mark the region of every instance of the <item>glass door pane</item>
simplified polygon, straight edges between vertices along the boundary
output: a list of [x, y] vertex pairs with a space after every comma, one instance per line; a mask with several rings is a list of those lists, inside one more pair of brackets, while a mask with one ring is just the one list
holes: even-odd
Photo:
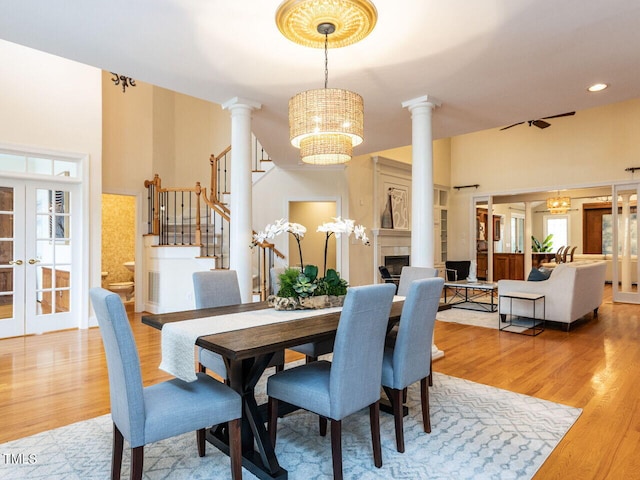
[[640, 296], [638, 292], [638, 283], [639, 273], [637, 257], [638, 251], [638, 236], [637, 203], [640, 185], [615, 186], [612, 204], [612, 215], [603, 215], [603, 253], [612, 255], [612, 270], [613, 276], [612, 281], [614, 301], [633, 303], [640, 303]]
[[27, 241], [26, 260], [27, 264], [26, 275], [26, 333], [36, 333], [77, 326], [71, 314], [73, 249], [75, 221], [72, 217], [76, 193], [75, 186], [60, 185], [52, 187], [34, 184], [27, 188], [27, 211], [32, 213], [27, 219], [26, 232]]
[[70, 228], [71, 224], [70, 213], [70, 192], [63, 190], [36, 189], [36, 237], [35, 241], [36, 249], [35, 259], [29, 259], [33, 264], [37, 264], [35, 277], [36, 307], [36, 314], [39, 315], [69, 311], [69, 299], [71, 247]]
[[0, 338], [24, 335], [24, 291], [21, 286], [24, 282], [24, 189], [17, 183], [3, 178], [0, 182]]

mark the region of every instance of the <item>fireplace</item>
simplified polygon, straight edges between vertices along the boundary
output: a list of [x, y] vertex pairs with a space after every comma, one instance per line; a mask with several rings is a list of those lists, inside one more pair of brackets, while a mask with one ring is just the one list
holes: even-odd
[[409, 255], [390, 255], [388, 256], [384, 256], [384, 264], [386, 268], [387, 268], [391, 275], [396, 276], [400, 276], [403, 266], [409, 266]]

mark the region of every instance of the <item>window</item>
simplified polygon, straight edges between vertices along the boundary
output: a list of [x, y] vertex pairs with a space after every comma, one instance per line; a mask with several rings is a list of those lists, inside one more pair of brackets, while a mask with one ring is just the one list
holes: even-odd
[[569, 227], [569, 219], [568, 215], [546, 215], [543, 217], [544, 227], [544, 237], [548, 236], [549, 234], [553, 234], [552, 243], [552, 248], [555, 250], [562, 246], [569, 245], [568, 235]]

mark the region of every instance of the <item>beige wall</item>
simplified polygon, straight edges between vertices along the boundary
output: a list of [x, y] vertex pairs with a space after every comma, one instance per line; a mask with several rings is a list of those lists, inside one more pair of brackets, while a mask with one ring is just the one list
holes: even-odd
[[87, 289], [100, 284], [100, 209], [102, 144], [101, 71], [92, 67], [0, 40], [0, 63], [3, 67], [3, 73], [0, 77], [0, 144], [7, 146], [18, 146], [55, 153], [80, 155], [88, 158], [84, 178], [88, 193], [83, 202], [83, 215], [86, 234], [77, 245], [83, 249], [84, 257], [89, 261], [83, 265], [80, 317], [79, 325], [86, 327], [89, 309]]
[[133, 193], [142, 191], [144, 179], [152, 179], [153, 143], [153, 86], [137, 81], [136, 86], [127, 88], [125, 93], [111, 81], [112, 75], [108, 72], [102, 72], [103, 132], [103, 166], [102, 170], [103, 192], [124, 192]]
[[208, 190], [210, 179], [210, 155], [219, 153], [230, 144], [230, 116], [219, 105], [136, 81], [136, 87], [127, 88], [126, 93], [113, 85], [110, 73], [103, 71], [104, 140], [103, 188], [105, 192], [133, 194], [144, 190], [144, 180], [152, 179], [155, 173], [161, 176], [163, 187], [193, 187], [198, 180]]
[[123, 264], [129, 261], [133, 261], [135, 257], [136, 230], [135, 225], [135, 203], [136, 199], [134, 196], [102, 194], [102, 271], [109, 273], [102, 283], [104, 288], [107, 288], [109, 283], [118, 282], [133, 281], [133, 274]]
[[[289, 221], [302, 224], [308, 229], [301, 244], [303, 257], [305, 265], [316, 265], [319, 270], [319, 276], [323, 276], [325, 240], [327, 234], [316, 231], [318, 226], [330, 221], [337, 216], [336, 209], [336, 202], [302, 202], [294, 201], [289, 203]], [[334, 235], [329, 238], [327, 252], [327, 269], [336, 269], [336, 240]], [[293, 236], [289, 234], [289, 250], [292, 260], [290, 264], [299, 264], [299, 257], [297, 243]]]
[[[633, 179], [631, 173], [625, 172], [625, 168], [637, 165], [637, 160], [640, 156], [640, 143], [637, 133], [640, 122], [640, 99], [619, 103], [577, 112], [575, 116], [551, 120], [552, 126], [543, 130], [525, 124], [505, 131], [494, 129], [451, 138], [451, 185], [481, 184], [478, 189], [453, 190], [450, 197], [449, 250], [451, 258], [469, 258], [473, 250], [473, 240], [468, 233], [472, 231], [472, 205], [474, 196], [541, 191], [554, 192], [558, 189], [604, 185]], [[579, 245], [574, 228], [578, 222], [572, 221], [572, 244]], [[534, 219], [534, 233], [537, 225], [543, 220]]]

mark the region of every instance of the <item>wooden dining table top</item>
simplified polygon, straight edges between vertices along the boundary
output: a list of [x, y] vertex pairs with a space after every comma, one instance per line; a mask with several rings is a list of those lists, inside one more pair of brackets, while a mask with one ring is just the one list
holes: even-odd
[[[240, 360], [266, 354], [283, 349], [310, 342], [320, 341], [333, 338], [336, 332], [341, 313], [339, 310], [314, 316], [247, 328], [209, 335], [200, 336], [195, 344], [232, 360]], [[212, 317], [270, 308], [266, 302], [255, 302], [229, 306], [199, 309], [169, 313], [146, 315], [142, 315], [142, 323], [161, 330], [164, 324], [195, 319], [206, 317]], [[399, 322], [404, 300], [393, 302], [389, 317], [390, 325]]]

